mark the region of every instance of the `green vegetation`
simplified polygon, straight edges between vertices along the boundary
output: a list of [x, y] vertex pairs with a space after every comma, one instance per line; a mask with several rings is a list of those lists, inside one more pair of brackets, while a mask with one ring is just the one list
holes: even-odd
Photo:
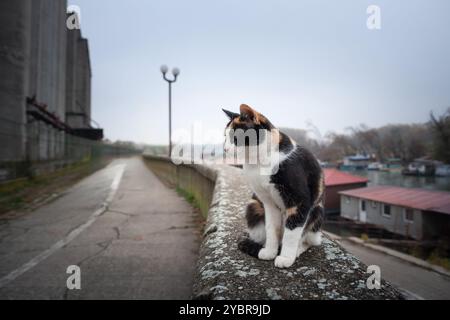
[[439, 248], [436, 248], [436, 249], [432, 251], [427, 260], [428, 262], [442, 267], [448, 270], [450, 270], [450, 259], [442, 256]]
[[434, 140], [434, 146], [433, 151], [435, 159], [441, 160], [447, 163], [450, 163], [450, 107], [446, 113], [442, 115], [437, 118], [431, 113], [430, 117], [432, 117], [430, 121]]
[[366, 233], [362, 233], [360, 237], [362, 239], [360, 240], [367, 241], [369, 240], [369, 237]]
[[443, 247], [436, 247], [431, 250], [430, 248], [426, 249], [418, 245], [417, 245], [409, 249], [408, 253], [413, 256], [420, 259], [425, 260], [430, 263], [435, 265], [440, 266], [450, 271], [450, 259], [447, 255], [447, 250]]
[[168, 154], [168, 146], [164, 145], [146, 145], [144, 148], [144, 152], [145, 154], [154, 155], [162, 155], [164, 156]]
[[[184, 178], [182, 174], [178, 176], [178, 171], [174, 164], [169, 161], [163, 160], [151, 160], [144, 156], [144, 161], [149, 170], [153, 172], [163, 184], [170, 188], [175, 189], [177, 193], [195, 208], [199, 210], [203, 217], [206, 219], [209, 209], [210, 200], [207, 195], [201, 194], [201, 185], [204, 181], [192, 178], [192, 180]], [[196, 174], [192, 172], [189, 173], [185, 172], [185, 174]], [[186, 169], [190, 171], [194, 169]]]
[[27, 178], [22, 178], [0, 184], [0, 215], [13, 210], [17, 210], [25, 208], [32, 203], [38, 203], [40, 199], [46, 199], [62, 189], [76, 182], [82, 178], [103, 167], [106, 163], [105, 161], [84, 159], [84, 160], [67, 166], [53, 172]]
[[410, 249], [409, 250], [409, 254], [415, 257], [420, 259], [424, 259], [424, 251], [421, 246], [416, 245]]
[[329, 132], [322, 136], [318, 129], [310, 122], [308, 130], [285, 128], [281, 128], [284, 132], [309, 149], [322, 161], [336, 162], [341, 161], [343, 157], [359, 153], [373, 155], [380, 161], [385, 161], [390, 158], [398, 158], [405, 162], [409, 162], [424, 156], [427, 156], [450, 164], [450, 107], [444, 114], [436, 117], [432, 113], [428, 122], [415, 124], [391, 124], [376, 128], [370, 128], [364, 124], [348, 128], [346, 133]]
[[201, 209], [201, 205], [200, 204], [192, 193], [180, 188], [181, 187], [176, 187], [176, 189], [177, 193], [181, 196], [190, 204], [196, 208], [200, 210]]

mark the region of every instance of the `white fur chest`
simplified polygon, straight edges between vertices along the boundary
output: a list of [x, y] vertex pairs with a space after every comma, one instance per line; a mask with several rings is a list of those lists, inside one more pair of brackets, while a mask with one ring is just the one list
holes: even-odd
[[270, 182], [270, 175], [262, 175], [259, 166], [255, 165], [243, 165], [243, 172], [251, 186], [253, 190], [261, 201], [265, 204], [272, 204], [276, 205], [279, 209], [285, 209], [284, 204], [280, 195], [277, 189], [274, 184]]

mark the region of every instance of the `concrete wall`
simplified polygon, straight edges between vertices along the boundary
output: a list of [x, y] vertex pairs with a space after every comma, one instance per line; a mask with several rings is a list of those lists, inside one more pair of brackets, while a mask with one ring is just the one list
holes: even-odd
[[[422, 227], [423, 229], [422, 212], [419, 210], [413, 210], [414, 214], [414, 222], [408, 222], [404, 220], [404, 208], [402, 207], [391, 205], [391, 213], [390, 217], [386, 216], [382, 214], [383, 207], [382, 203], [366, 200], [366, 223], [373, 224], [382, 227], [391, 232], [419, 240], [423, 239], [423, 234]], [[360, 206], [361, 199], [344, 195], [341, 195], [341, 216], [350, 219], [357, 221], [361, 221], [360, 216]]]
[[73, 30], [68, 30], [67, 55], [67, 64], [66, 85], [67, 89], [66, 100], [66, 121], [72, 128], [89, 128], [91, 112], [91, 77], [92, 77], [88, 45], [88, 41], [82, 37], [80, 30], [75, 29]]
[[196, 203], [204, 216], [206, 217], [212, 198], [215, 182], [215, 172], [212, 171], [200, 166], [190, 165], [177, 166], [163, 157], [153, 156], [146, 156], [145, 158], [147, 163], [154, 173], [164, 182], [172, 186], [177, 187], [195, 197]]
[[77, 95], [79, 103], [83, 111], [86, 116], [84, 119], [83, 128], [87, 128], [90, 126], [91, 106], [91, 69], [89, 51], [88, 40], [84, 38], [78, 39], [78, 57], [79, 55], [77, 71], [81, 74], [77, 81]]
[[24, 98], [28, 92], [29, 69], [31, 16], [32, 15], [31, 0], [17, 0], [15, 1], [0, 1], [0, 68], [1, 72], [0, 85], [0, 161], [12, 161], [23, 160], [25, 157], [25, 108], [26, 104]]
[[2, 125], [0, 160], [6, 161], [45, 160], [59, 157], [64, 155], [64, 140], [61, 133], [39, 122], [27, 123], [26, 114], [26, 98], [36, 96], [36, 100], [47, 105], [47, 110], [55, 114], [64, 120], [65, 116], [65, 83], [66, 61], [66, 11], [67, 1], [41, 0], [18, 0], [16, 1], [2, 1], [0, 5], [0, 69], [2, 73], [0, 80], [0, 113], [5, 119], [0, 120]]
[[[37, 101], [47, 104], [47, 110], [55, 114], [64, 122], [65, 117], [66, 83], [65, 79], [66, 69], [66, 52], [67, 40], [66, 13], [67, 1], [41, 0], [32, 0], [31, 45], [29, 79], [29, 87], [27, 97], [35, 96]], [[27, 124], [27, 134], [29, 142], [27, 148], [27, 154], [30, 161], [42, 161], [63, 158], [65, 151], [65, 141], [64, 134], [45, 123], [34, 121]]]
[[36, 100], [48, 104], [48, 110], [55, 113], [59, 118], [64, 119], [65, 113], [65, 85], [66, 63], [66, 47], [67, 39], [66, 16], [67, 0], [32, 0], [32, 7], [31, 47], [30, 62], [30, 78], [28, 96], [36, 95]]

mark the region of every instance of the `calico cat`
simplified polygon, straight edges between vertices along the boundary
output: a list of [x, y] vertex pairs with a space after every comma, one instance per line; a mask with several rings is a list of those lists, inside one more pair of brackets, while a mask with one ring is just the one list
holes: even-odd
[[323, 218], [324, 186], [324, 175], [318, 162], [311, 152], [299, 145], [292, 139], [275, 127], [267, 118], [245, 104], [240, 106], [240, 113], [223, 110], [230, 119], [226, 127], [226, 137], [224, 145], [225, 152], [250, 147], [249, 142], [238, 144], [238, 139], [231, 134], [239, 129], [245, 132], [252, 129], [258, 131], [256, 145], [260, 146], [269, 139], [272, 143], [270, 156], [272, 160], [277, 159], [273, 165], [273, 171], [267, 175], [262, 175], [259, 170], [260, 164], [243, 163], [243, 171], [255, 193], [246, 209], [246, 216], [248, 228], [248, 235], [239, 242], [238, 246], [243, 252], [263, 260], [275, 260], [275, 266], [281, 268], [290, 267], [300, 255], [310, 247], [320, 245], [322, 240], [321, 227]]

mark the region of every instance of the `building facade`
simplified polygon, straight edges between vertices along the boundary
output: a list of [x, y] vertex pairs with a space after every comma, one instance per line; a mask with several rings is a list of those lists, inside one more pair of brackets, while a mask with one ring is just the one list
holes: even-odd
[[339, 192], [356, 188], [367, 187], [368, 179], [358, 176], [354, 175], [332, 168], [324, 168], [323, 170], [325, 178], [325, 214], [338, 214], [340, 210], [340, 197]]
[[66, 121], [68, 125], [74, 128], [89, 128], [91, 125], [91, 79], [92, 75], [89, 54], [88, 40], [83, 38], [79, 29], [67, 30], [67, 38], [66, 91]]
[[[16, 1], [0, 1], [0, 125], [0, 180], [8, 176], [8, 164], [26, 162], [46, 162], [68, 158], [68, 138], [79, 132], [83, 133], [91, 128], [91, 69], [87, 39], [82, 38], [80, 30], [68, 30], [66, 23], [68, 17], [66, 0], [14, 0]], [[101, 130], [101, 134], [93, 135], [98, 138], [103, 136]]]
[[450, 193], [446, 192], [386, 186], [375, 186], [370, 187], [348, 190], [340, 192], [341, 198], [341, 216], [348, 219], [381, 227], [393, 233], [419, 240], [431, 239], [436, 240], [450, 236]]

